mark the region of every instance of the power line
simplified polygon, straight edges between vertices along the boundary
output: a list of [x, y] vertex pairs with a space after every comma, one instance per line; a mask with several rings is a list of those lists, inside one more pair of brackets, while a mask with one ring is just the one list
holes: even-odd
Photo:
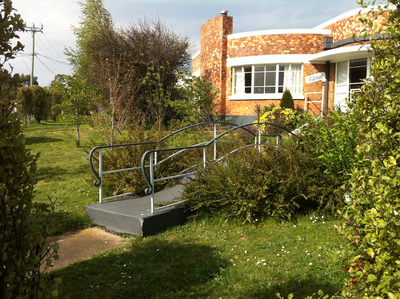
[[24, 56], [21, 56], [22, 59], [24, 63], [28, 70], [29, 73], [29, 68], [25, 61]]
[[[58, 63], [58, 66], [62, 68], [65, 72], [66, 69], [69, 73], [69, 70], [64, 66], [68, 64], [63, 61], [62, 62], [62, 58], [60, 58], [61, 60], [56, 59], [52, 52], [49, 49], [43, 41], [39, 38], [39, 40], [46, 49], [47, 51], [52, 57], [44, 56], [46, 55], [41, 55], [41, 56], [51, 60]], [[51, 45], [50, 42], [49, 44]], [[44, 52], [43, 49], [42, 51]]]
[[52, 44], [50, 43], [45, 34], [43, 34], [43, 35], [54, 51], [60, 59], [62, 62], [63, 60], [63, 59], [54, 48]]
[[46, 67], [46, 69], [50, 71], [55, 77], [57, 75], [47, 67], [41, 60], [37, 55], [37, 59], [41, 62], [44, 67]]

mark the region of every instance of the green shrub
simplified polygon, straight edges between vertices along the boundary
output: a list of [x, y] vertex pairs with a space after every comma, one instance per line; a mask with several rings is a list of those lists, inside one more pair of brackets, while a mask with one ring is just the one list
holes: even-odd
[[[34, 189], [36, 182], [34, 175], [37, 157], [26, 152], [24, 136], [21, 134], [20, 123], [15, 113], [0, 113], [0, 211], [1, 215], [0, 222], [0, 298], [48, 298], [57, 296], [57, 287], [59, 280], [48, 282], [42, 273], [51, 265], [51, 255], [57, 250], [58, 245], [50, 245], [46, 243], [46, 239], [52, 229], [52, 215], [54, 211], [54, 205], [33, 203]], [[45, 223], [38, 223], [38, 217], [47, 219]], [[0, 103], [0, 112], [4, 107]]]
[[276, 216], [282, 218], [290, 218], [294, 213], [304, 210], [335, 206], [335, 190], [331, 187], [337, 184], [335, 177], [331, 175], [323, 173], [323, 169], [319, 168], [315, 157], [298, 147], [293, 141], [284, 147], [278, 147], [272, 146], [261, 153], [254, 149], [248, 148], [226, 159], [226, 163], [222, 164], [211, 165], [207, 168], [199, 171], [195, 179], [186, 184], [181, 198], [187, 199], [186, 206], [200, 213], [216, 214], [221, 212], [230, 216], [242, 218], [246, 221], [251, 221], [255, 218], [266, 216]]
[[[357, 154], [361, 159], [352, 172], [349, 182], [351, 189], [350, 195], [351, 199], [347, 207], [341, 213], [345, 220], [345, 225], [338, 229], [356, 249], [359, 254], [352, 259], [352, 277], [347, 283], [347, 287], [343, 293], [343, 297], [350, 298], [400, 298], [400, 292], [400, 257], [400, 171], [399, 167], [400, 151], [400, 124], [399, 120], [400, 110], [400, 50], [398, 46], [400, 41], [400, 9], [389, 10], [386, 20], [380, 29], [372, 28], [372, 32], [386, 37], [380, 40], [371, 40], [371, 47], [375, 55], [371, 67], [371, 75], [374, 79], [363, 86], [360, 93], [356, 95], [353, 103], [348, 103], [351, 110], [349, 117], [356, 119], [359, 124], [359, 131], [362, 141], [357, 148]], [[382, 7], [376, 12], [370, 11], [370, 17], [375, 18], [377, 13], [383, 15]], [[390, 0], [388, 2], [400, 8], [400, 1]], [[367, 19], [362, 19], [367, 31], [370, 23]], [[370, 35], [370, 31], [364, 33]]]
[[279, 106], [283, 108], [284, 109], [290, 109], [294, 110], [294, 101], [291, 94], [290, 90], [286, 89], [285, 89], [284, 93], [283, 93], [281, 101]]
[[322, 165], [326, 168], [326, 172], [334, 175], [338, 179], [339, 187], [347, 182], [353, 169], [358, 161], [358, 157], [356, 151], [357, 144], [361, 142], [358, 133], [359, 125], [357, 119], [348, 116], [339, 111], [330, 111], [328, 115], [323, 118], [307, 117], [307, 124], [300, 130], [304, 137], [302, 144], [307, 147], [308, 151], [312, 152]]

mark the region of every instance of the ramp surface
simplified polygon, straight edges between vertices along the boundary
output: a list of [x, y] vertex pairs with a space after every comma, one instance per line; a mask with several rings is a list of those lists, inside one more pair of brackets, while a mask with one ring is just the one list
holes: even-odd
[[[119, 234], [123, 234], [147, 236], [155, 233], [167, 226], [185, 222], [189, 214], [184, 207], [169, 207], [151, 214], [150, 210], [151, 200], [151, 195], [140, 197], [128, 197], [112, 201], [87, 206], [86, 212], [94, 224], [104, 227], [108, 230]], [[176, 197], [180, 196], [183, 189], [183, 185], [177, 185], [172, 188], [160, 191], [155, 193], [155, 199], [156, 203], [167, 202], [173, 201]]]

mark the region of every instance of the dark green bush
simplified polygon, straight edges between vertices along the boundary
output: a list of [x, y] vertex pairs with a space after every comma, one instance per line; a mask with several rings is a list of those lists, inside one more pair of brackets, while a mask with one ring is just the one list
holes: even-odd
[[283, 94], [281, 99], [280, 104], [279, 106], [283, 109], [289, 108], [294, 110], [294, 101], [291, 94], [290, 90], [286, 89]]
[[314, 156], [304, 151], [296, 144], [292, 142], [283, 147], [271, 146], [261, 153], [254, 149], [248, 148], [235, 155], [228, 156], [226, 163], [213, 165], [199, 172], [193, 180], [186, 184], [182, 197], [188, 200], [185, 206], [200, 213], [216, 214], [221, 212], [230, 216], [237, 216], [249, 221], [262, 216], [276, 216], [282, 218], [290, 218], [294, 213], [309, 209], [324, 208], [337, 205], [335, 190], [332, 186], [337, 184], [336, 178], [329, 174], [325, 174], [322, 168], [318, 167], [318, 161]]
[[[24, 138], [21, 132], [20, 124], [16, 113], [0, 113], [0, 240], [0, 298], [48, 298], [57, 296], [57, 287], [59, 280], [49, 281], [43, 276], [43, 272], [50, 266], [51, 262], [50, 258], [57, 249], [58, 245], [49, 245], [46, 240], [52, 230], [53, 224], [54, 205], [38, 204], [33, 202], [35, 180], [34, 176], [37, 156], [32, 155], [26, 151]], [[4, 111], [4, 107], [1, 102], [0, 111]], [[39, 219], [46, 219], [43, 224]]]

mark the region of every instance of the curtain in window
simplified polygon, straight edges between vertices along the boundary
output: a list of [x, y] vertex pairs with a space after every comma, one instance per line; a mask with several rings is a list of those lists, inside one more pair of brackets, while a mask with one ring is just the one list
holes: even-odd
[[244, 94], [244, 87], [245, 83], [243, 70], [242, 67], [238, 67], [240, 68], [234, 68], [234, 94]]
[[301, 65], [285, 65], [284, 72], [284, 90], [286, 89], [290, 90], [292, 94], [301, 94]]

